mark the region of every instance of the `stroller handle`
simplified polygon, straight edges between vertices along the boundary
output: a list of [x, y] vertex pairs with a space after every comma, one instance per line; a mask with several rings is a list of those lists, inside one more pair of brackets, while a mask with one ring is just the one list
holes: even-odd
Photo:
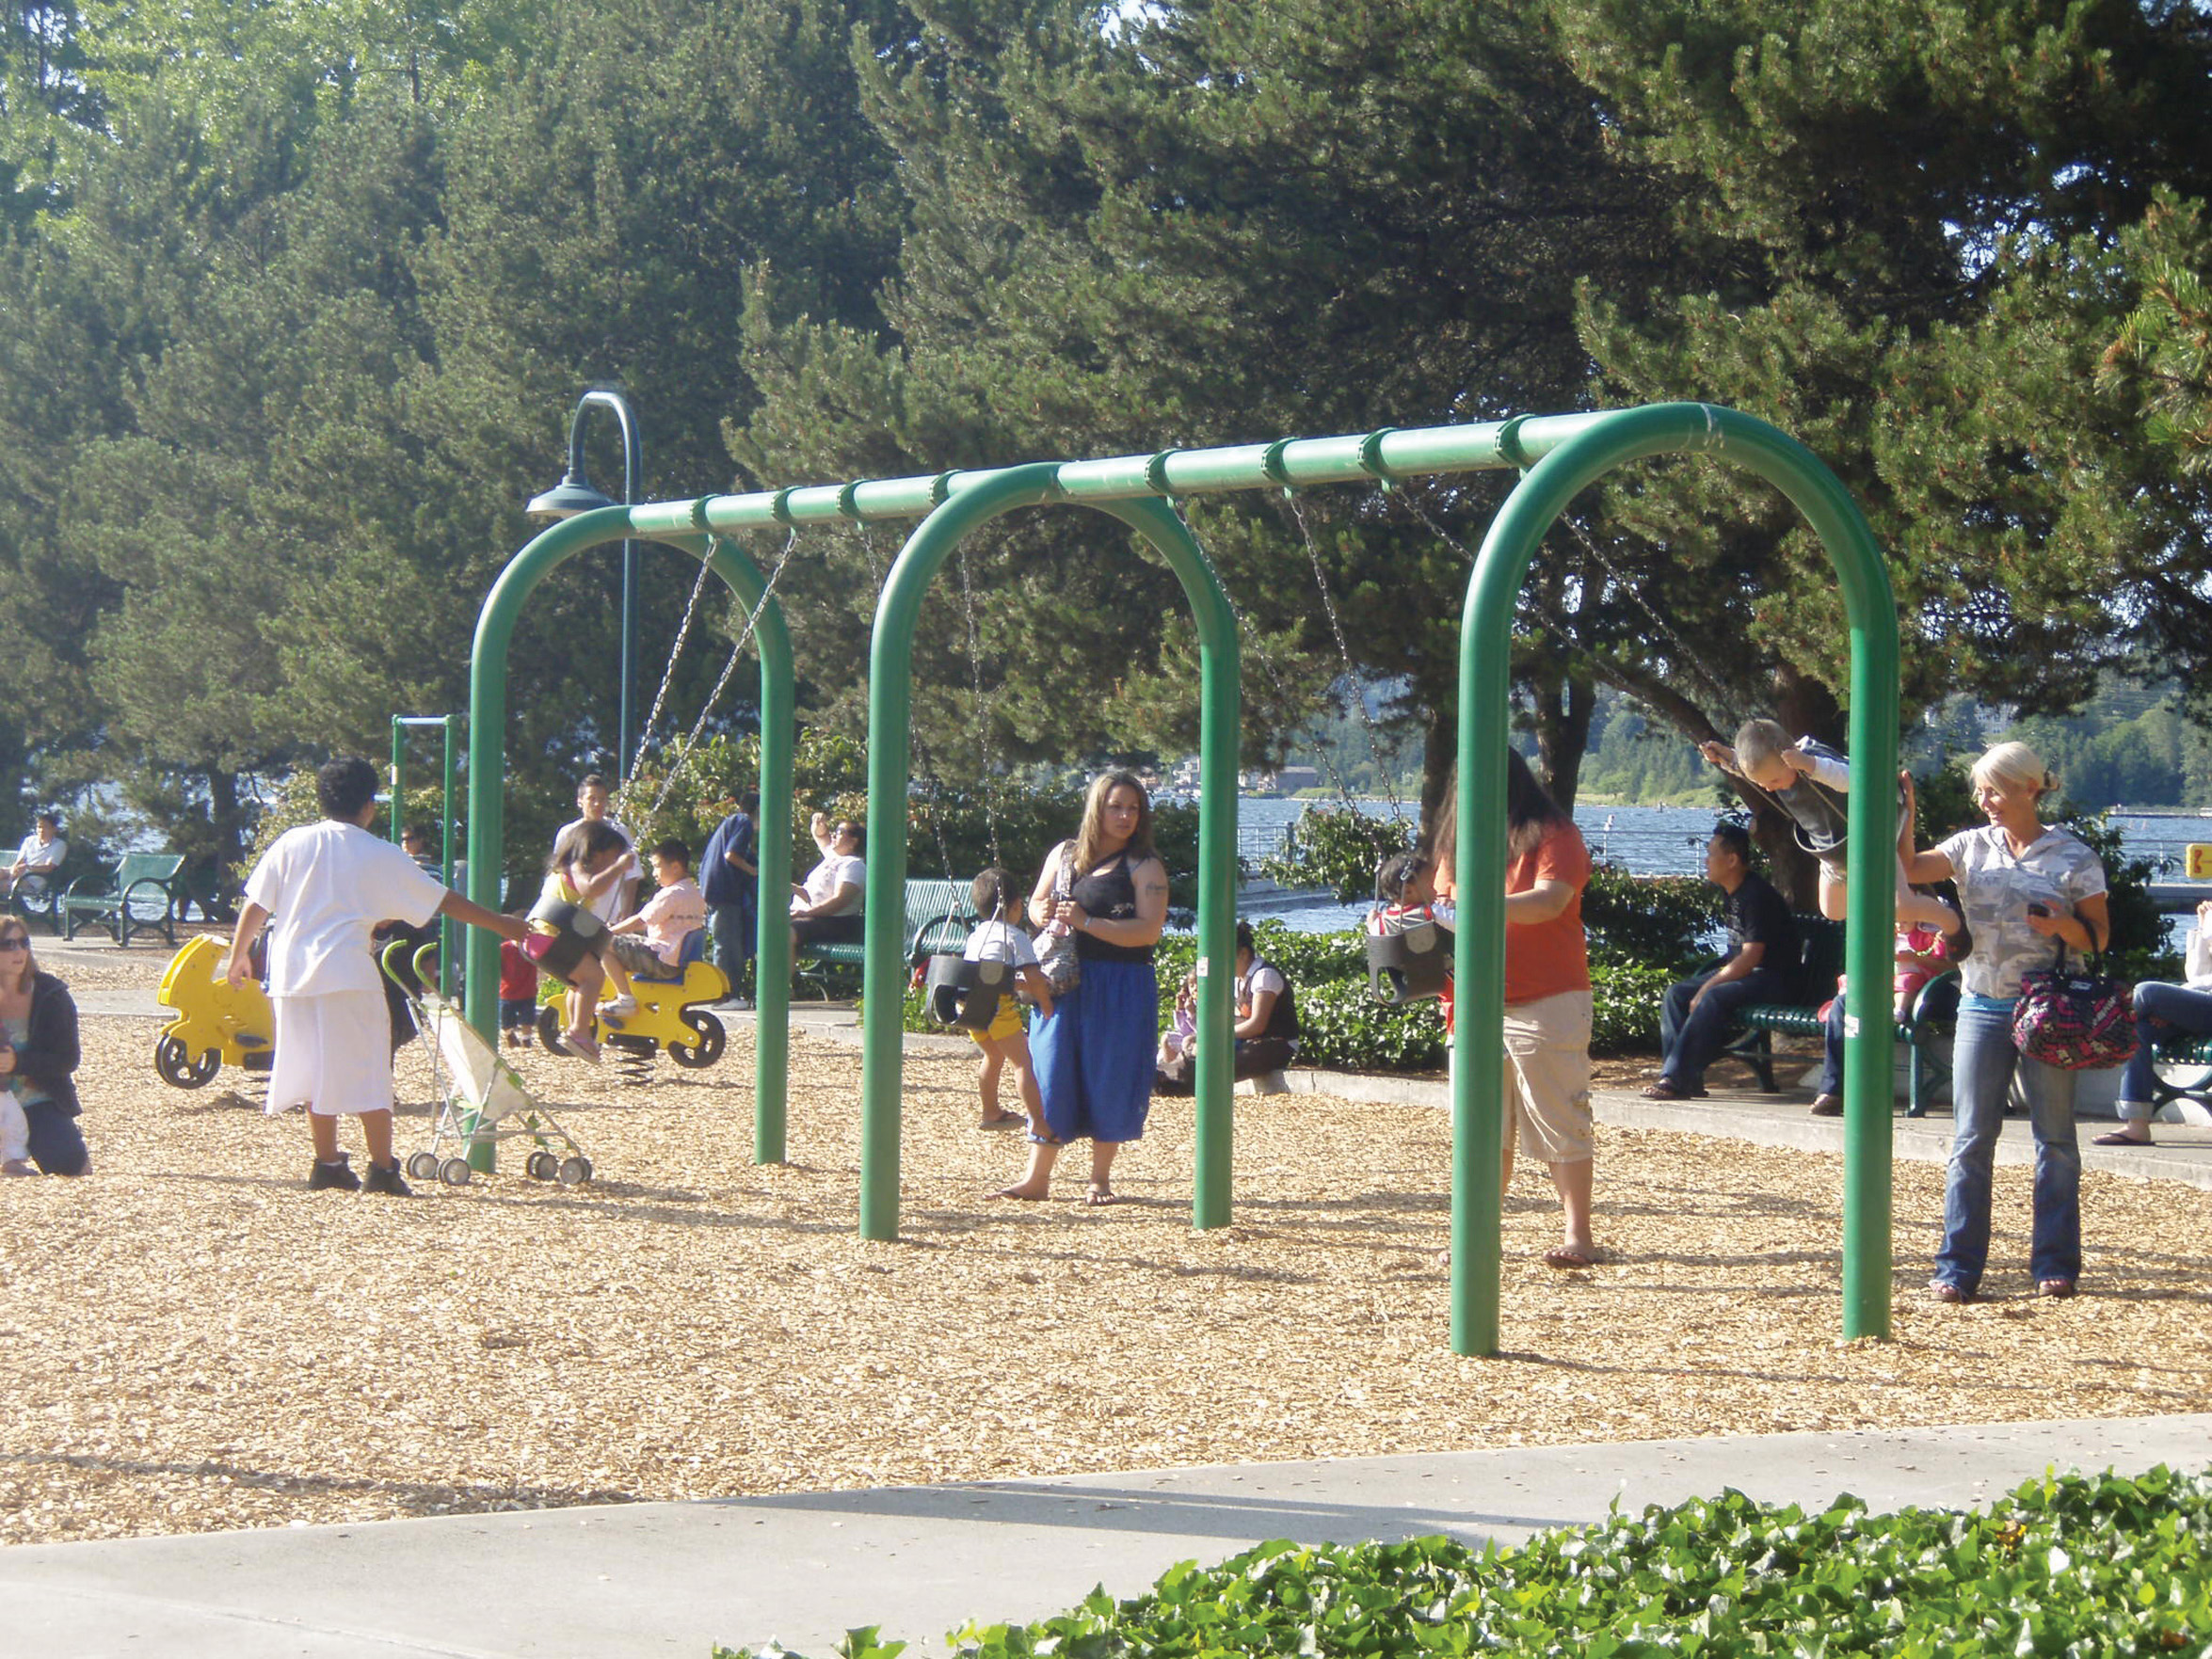
[[406, 938], [395, 938], [386, 945], [377, 958], [382, 971], [405, 991], [409, 988], [403, 973], [412, 970], [418, 983], [430, 983], [425, 965], [425, 958], [434, 957], [440, 947], [435, 940], [417, 947], [411, 960], [403, 960], [400, 954], [408, 949], [409, 943]]

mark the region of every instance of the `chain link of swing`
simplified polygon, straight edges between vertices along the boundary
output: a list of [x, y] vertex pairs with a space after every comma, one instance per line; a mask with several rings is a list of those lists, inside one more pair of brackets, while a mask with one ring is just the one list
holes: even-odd
[[[783, 549], [764, 582], [759, 600], [749, 608], [728, 657], [693, 726], [678, 744], [666, 767], [647, 817], [657, 817], [728, 685], [795, 550], [799, 536], [795, 527], [789, 532]], [[719, 538], [712, 538], [696, 579], [654, 699], [639, 737], [638, 755], [617, 792], [620, 809], [626, 816], [637, 783], [639, 760], [661, 713], [693, 624]]]

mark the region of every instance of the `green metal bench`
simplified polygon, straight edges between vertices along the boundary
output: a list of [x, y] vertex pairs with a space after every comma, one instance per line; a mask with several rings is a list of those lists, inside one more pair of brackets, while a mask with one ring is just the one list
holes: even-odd
[[[1773, 1033], [1824, 1038], [1826, 1026], [1819, 1010], [1835, 994], [1835, 980], [1843, 971], [1846, 924], [1821, 917], [1799, 915], [1801, 955], [1795, 981], [1805, 1002], [1748, 1004], [1737, 1015], [1744, 1029], [1723, 1049], [1750, 1066], [1763, 1093], [1777, 1093], [1771, 1040]], [[1955, 1017], [1954, 969], [1947, 969], [1920, 988], [1907, 1015], [1897, 1022], [1896, 1036], [1908, 1049], [1908, 1117], [1924, 1117], [1936, 1093], [1949, 1084], [1949, 1067], [1941, 1056], [1941, 1040], [1950, 1032]]]
[[63, 937], [72, 940], [83, 926], [98, 926], [110, 933], [119, 946], [127, 946], [134, 932], [158, 932], [173, 948], [183, 855], [171, 853], [129, 853], [122, 856], [113, 872], [101, 872], [73, 881], [58, 901]]
[[[938, 951], [959, 951], [977, 919], [971, 904], [970, 884], [939, 879], [908, 880], [905, 891], [904, 954], [911, 965]], [[830, 942], [801, 945], [794, 957], [794, 973], [818, 983], [825, 998], [828, 991], [819, 968], [827, 965], [863, 966], [865, 962], [865, 949], [858, 943]]]
[[[2212, 1069], [2212, 1038], [2190, 1033], [2186, 1038], [2159, 1047], [2158, 1058], [2161, 1064]], [[2151, 1105], [2157, 1109], [2177, 1099], [2192, 1099], [2212, 1110], [2212, 1076], [2186, 1086], [2172, 1082], [2154, 1070]]]

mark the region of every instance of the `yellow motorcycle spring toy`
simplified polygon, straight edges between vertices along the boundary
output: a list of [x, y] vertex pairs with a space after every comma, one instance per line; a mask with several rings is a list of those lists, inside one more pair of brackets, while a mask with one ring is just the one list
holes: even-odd
[[[635, 1012], [616, 1021], [601, 1013], [594, 1031], [598, 1041], [617, 1057], [649, 1067], [653, 1055], [664, 1048], [674, 1063], [692, 1070], [713, 1065], [724, 1055], [728, 1036], [720, 1020], [704, 1007], [728, 996], [729, 985], [725, 974], [703, 957], [704, 930], [694, 930], [686, 938], [680, 955], [681, 978], [655, 979], [631, 974], [632, 990], [638, 1005]], [[561, 999], [569, 988], [552, 973], [542, 973], [539, 981], [537, 1030], [540, 1046], [554, 1056], [567, 1053], [558, 1041], [566, 1024]]]
[[154, 1067], [164, 1081], [180, 1088], [198, 1089], [214, 1080], [224, 1063], [266, 1073], [273, 1061], [273, 1009], [258, 981], [232, 987], [225, 976], [230, 941], [204, 934], [191, 938], [173, 955], [161, 979], [157, 1001], [176, 1013], [162, 1029], [154, 1044]]

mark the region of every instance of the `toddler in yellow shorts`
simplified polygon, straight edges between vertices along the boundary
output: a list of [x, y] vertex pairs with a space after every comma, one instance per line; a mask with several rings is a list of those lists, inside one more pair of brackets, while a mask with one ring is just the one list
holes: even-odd
[[[978, 1082], [982, 1111], [979, 1128], [997, 1129], [1027, 1125], [1032, 1139], [1050, 1141], [1019, 1002], [1011, 995], [1003, 997], [987, 1030], [969, 1032], [983, 1055]], [[968, 937], [962, 953], [968, 961], [1005, 963], [1012, 970], [1016, 983], [1048, 1018], [1053, 1007], [1050, 985], [1041, 970], [1031, 937], [1009, 919], [1010, 906], [1022, 897], [1003, 870], [993, 867], [978, 875], [971, 889], [972, 905], [981, 920]], [[1002, 1110], [999, 1093], [1001, 1077], [1007, 1062], [1012, 1062], [1024, 1114]]]

